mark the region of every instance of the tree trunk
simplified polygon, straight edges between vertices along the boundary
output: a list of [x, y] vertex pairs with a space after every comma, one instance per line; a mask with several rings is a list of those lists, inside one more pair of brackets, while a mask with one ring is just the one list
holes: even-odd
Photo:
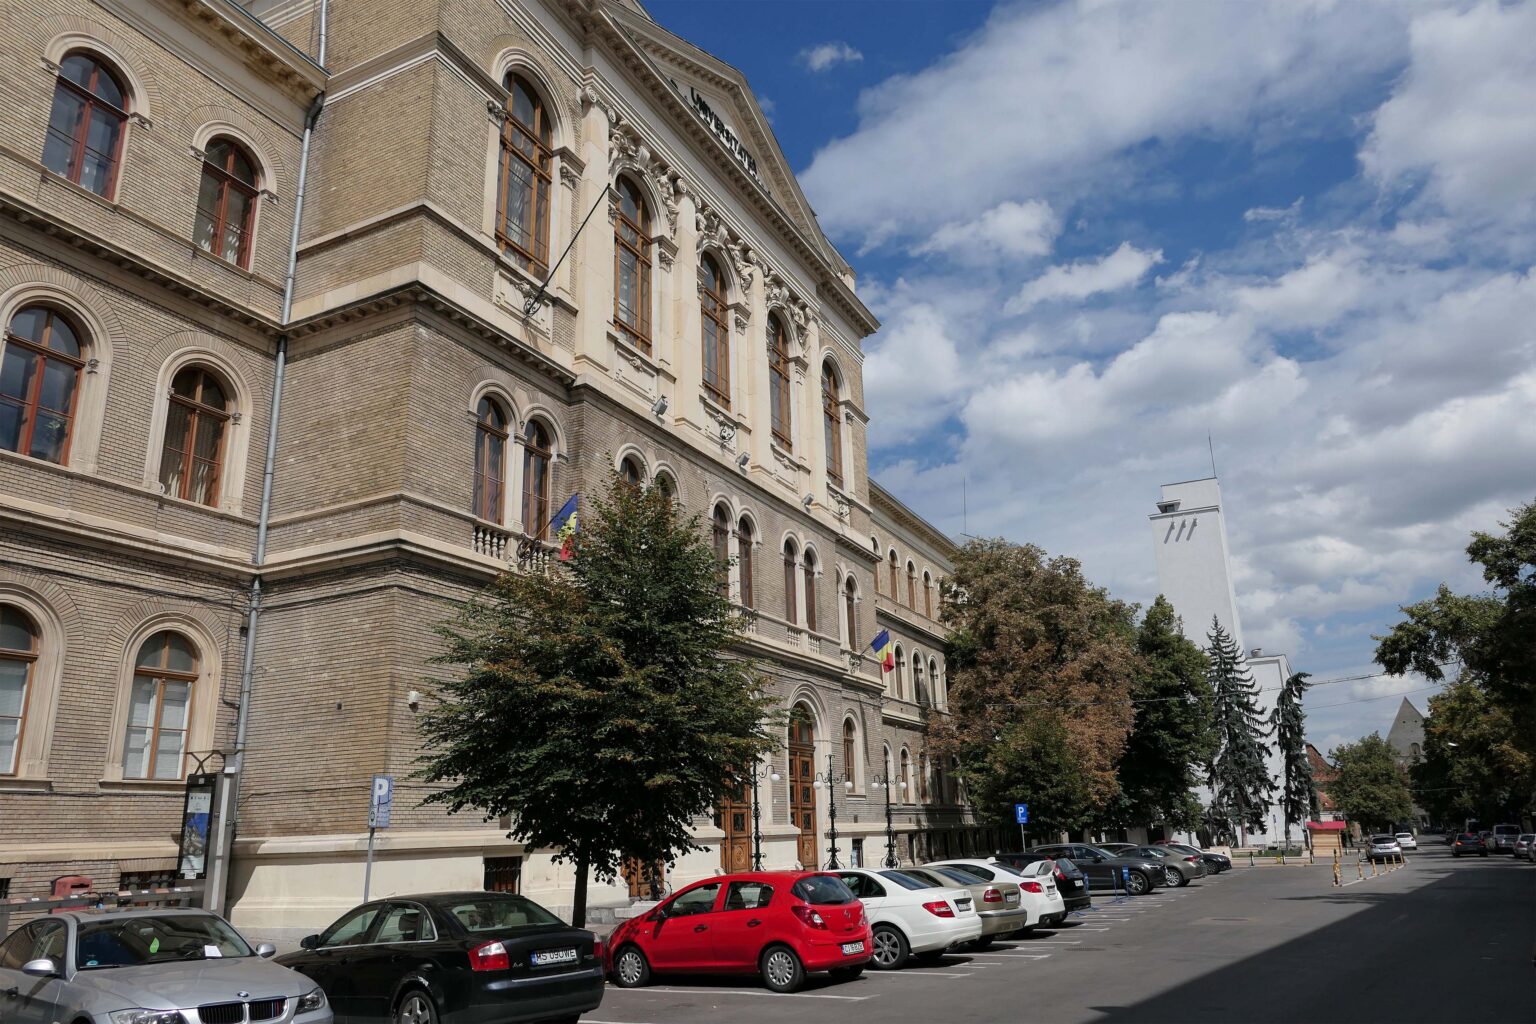
[[577, 928], [584, 928], [587, 909], [588, 879], [589, 870], [587, 854], [583, 851], [577, 853], [575, 860], [575, 868], [576, 876], [571, 925]]

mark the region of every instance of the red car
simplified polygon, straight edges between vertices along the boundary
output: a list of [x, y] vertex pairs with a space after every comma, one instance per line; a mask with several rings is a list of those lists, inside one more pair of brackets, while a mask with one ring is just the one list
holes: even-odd
[[872, 955], [871, 932], [861, 901], [834, 875], [819, 872], [777, 871], [731, 874], [698, 882], [641, 916], [622, 923], [610, 936], [605, 951], [607, 973], [619, 987], [645, 986], [654, 973], [760, 974], [766, 986], [776, 992], [793, 992], [803, 984], [807, 973], [825, 971], [844, 981], [859, 977]]

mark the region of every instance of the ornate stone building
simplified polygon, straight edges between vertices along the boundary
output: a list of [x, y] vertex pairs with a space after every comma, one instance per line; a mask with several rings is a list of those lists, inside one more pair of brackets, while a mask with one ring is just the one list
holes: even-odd
[[[936, 619], [950, 542], [868, 479], [861, 342], [878, 325], [854, 292], [855, 274], [822, 233], [740, 72], [666, 31], [629, 0], [330, 0], [324, 18], [316, 0], [49, 0], [7, 4], [0, 193], [0, 878], [13, 896], [40, 894], [57, 875], [84, 874], [102, 888], [172, 873], [185, 774], [232, 764], [245, 741], [231, 891], [233, 919], [264, 930], [313, 928], [359, 900], [370, 776], [396, 777], [394, 823], [381, 834], [373, 883], [379, 892], [513, 884], [557, 909], [569, 903], [569, 869], [505, 839], [505, 828], [423, 807], [413, 772], [416, 706], [439, 642], [430, 627], [502, 569], [536, 570], [549, 553], [549, 517], [570, 495], [603, 486], [612, 471], [664, 485], [714, 524], [717, 542], [733, 555], [732, 595], [757, 612], [747, 645], [796, 721], [759, 792], [768, 865], [823, 862], [833, 795], [841, 859], [880, 860], [886, 848], [884, 777], [890, 776], [899, 857], [968, 850], [982, 842], [949, 770], [926, 751], [924, 723], [945, 709], [944, 637]], [[697, 831], [708, 848], [671, 868], [676, 883], [738, 865], [751, 831], [745, 803], [726, 801]], [[883, 676], [866, 647], [882, 627], [899, 639], [900, 669]], [[828, 790], [790, 784], [791, 765], [851, 782]], [[594, 903], [628, 899], [621, 883], [594, 893]]]

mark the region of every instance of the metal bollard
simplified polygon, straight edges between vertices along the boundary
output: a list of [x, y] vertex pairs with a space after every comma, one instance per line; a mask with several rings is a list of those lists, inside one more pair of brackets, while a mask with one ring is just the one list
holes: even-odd
[[1333, 884], [1336, 888], [1342, 886], [1341, 873], [1341, 860], [1339, 850], [1334, 850], [1333, 877]]
[[1373, 858], [1371, 858], [1372, 869], [1371, 876], [1374, 878], [1378, 876], [1378, 866], [1376, 860]]
[[1365, 876], [1363, 870], [1363, 861], [1357, 861], [1357, 868], [1359, 875], [1360, 880], [1363, 880]]

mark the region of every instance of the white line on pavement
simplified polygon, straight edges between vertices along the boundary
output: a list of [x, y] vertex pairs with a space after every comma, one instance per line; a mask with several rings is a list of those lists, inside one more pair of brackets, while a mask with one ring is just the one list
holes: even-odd
[[[992, 954], [968, 954], [966, 955], [977, 957], [1016, 959], [1021, 959], [1040, 960], [1049, 958], [1052, 954], [1046, 953], [1037, 954], [1021, 953], [996, 953]], [[973, 965], [976, 966], [992, 966], [990, 965]]]
[[1106, 927], [1081, 927], [1076, 930], [1085, 931], [1090, 931], [1103, 932], [1112, 930]]
[[896, 972], [889, 971], [869, 972], [864, 975], [865, 978], [883, 977], [888, 978], [924, 978], [933, 977], [956, 978], [967, 978], [972, 975], [966, 973], [933, 971], [922, 971]]
[[691, 994], [708, 996], [717, 995], [742, 995], [797, 999], [820, 999], [844, 1001], [866, 1001], [874, 996], [852, 996], [815, 993], [777, 993], [764, 990], [698, 987], [700, 988], [652, 986], [639, 989], [620, 989], [612, 986], [605, 993], [605, 999], [618, 991], [648, 993], [657, 992]]

